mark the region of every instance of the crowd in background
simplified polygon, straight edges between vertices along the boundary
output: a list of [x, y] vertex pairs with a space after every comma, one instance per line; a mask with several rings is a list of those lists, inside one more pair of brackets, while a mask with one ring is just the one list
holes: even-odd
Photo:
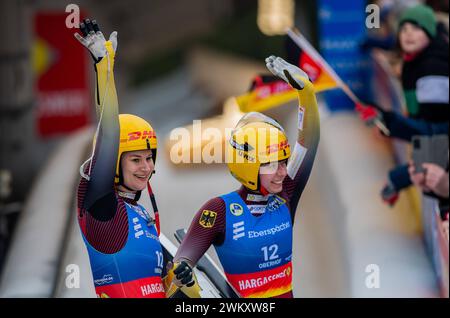
[[410, 1], [379, 1], [381, 27], [370, 33], [361, 46], [363, 51], [381, 50], [390, 62], [393, 74], [400, 80], [406, 107], [401, 113], [391, 109], [386, 105], [378, 105], [369, 101], [356, 106], [360, 116], [367, 124], [379, 120], [389, 129], [389, 138], [395, 138], [409, 142], [413, 142], [410, 163], [401, 164], [389, 171], [386, 184], [381, 191], [381, 198], [391, 206], [395, 204], [402, 190], [414, 185], [421, 189], [424, 195], [435, 198], [439, 202], [440, 215], [448, 238], [449, 203], [448, 146], [449, 94], [448, 64], [449, 54], [449, 26], [448, 1], [438, 0], [415, 4]]

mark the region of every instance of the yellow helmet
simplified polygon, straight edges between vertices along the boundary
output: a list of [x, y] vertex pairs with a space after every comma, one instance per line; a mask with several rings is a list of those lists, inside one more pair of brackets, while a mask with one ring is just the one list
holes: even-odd
[[157, 141], [156, 133], [150, 124], [145, 120], [137, 116], [129, 114], [119, 114], [120, 134], [120, 140], [118, 153], [116, 167], [115, 183], [122, 183], [122, 177], [120, 171], [120, 161], [121, 157], [124, 152], [142, 150], [150, 149], [152, 151], [153, 163], [156, 159]]
[[250, 190], [259, 190], [259, 169], [262, 164], [284, 160], [290, 158], [290, 146], [286, 135], [283, 128], [273, 119], [261, 113], [251, 112], [242, 117], [231, 134], [227, 147], [227, 161], [228, 167], [232, 175], [241, 183]]

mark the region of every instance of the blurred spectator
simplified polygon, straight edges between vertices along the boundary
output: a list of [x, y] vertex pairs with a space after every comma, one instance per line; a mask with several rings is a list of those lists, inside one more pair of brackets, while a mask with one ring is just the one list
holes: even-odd
[[449, 238], [449, 177], [448, 166], [446, 170], [438, 165], [431, 163], [425, 163], [421, 166], [424, 168], [424, 172], [416, 172], [415, 167], [413, 162], [410, 162], [408, 170], [409, 172], [410, 178], [414, 185], [420, 188], [424, 194], [438, 199], [441, 218], [443, 222], [443, 226], [447, 239]]
[[448, 205], [449, 191], [449, 176], [448, 171], [438, 165], [431, 163], [425, 163], [421, 166], [424, 168], [424, 172], [416, 172], [413, 162], [410, 162], [408, 170], [413, 184], [421, 188], [424, 193], [430, 194], [435, 197], [440, 198], [447, 201]]
[[448, 36], [449, 28], [449, 0], [427, 0], [425, 3], [433, 9], [435, 13], [437, 21], [438, 21], [438, 28], [442, 28], [446, 31]]
[[424, 3], [429, 6], [436, 12], [449, 13], [449, 0], [428, 0]]
[[391, 50], [395, 48], [396, 42], [395, 27], [391, 22], [394, 13], [392, 9], [393, 9], [394, 5], [392, 1], [378, 1], [374, 3], [380, 7], [380, 27], [371, 29], [367, 35], [366, 39], [364, 41], [361, 45], [361, 49], [366, 50], [374, 48], [380, 48], [386, 50]]
[[423, 119], [429, 122], [438, 122], [447, 121], [448, 115], [448, 43], [443, 35], [437, 28], [437, 23], [433, 11], [428, 7], [423, 5], [420, 5], [407, 9], [400, 18], [399, 25], [398, 38], [403, 57], [404, 63], [402, 71], [402, 84], [406, 101], [407, 111], [410, 118]]
[[[424, 5], [418, 5], [406, 9], [401, 16], [399, 21], [398, 40], [402, 52], [403, 64], [401, 77], [402, 85], [407, 107], [408, 117], [391, 111], [387, 111], [382, 107], [374, 105], [357, 105], [357, 110], [364, 121], [373, 122], [375, 118], [380, 119], [390, 131], [390, 137], [399, 138], [410, 142], [412, 135], [430, 135], [448, 133], [449, 101], [448, 39], [437, 26], [436, 18], [432, 9]], [[390, 171], [388, 181], [381, 193], [383, 200], [392, 206], [398, 198], [398, 192], [412, 184], [408, 171], [408, 165], [402, 165]]]

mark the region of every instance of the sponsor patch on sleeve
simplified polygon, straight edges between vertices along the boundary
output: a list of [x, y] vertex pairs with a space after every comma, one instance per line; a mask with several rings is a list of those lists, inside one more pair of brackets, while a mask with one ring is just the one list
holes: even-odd
[[307, 149], [301, 145], [297, 142], [294, 149], [293, 153], [291, 155], [290, 159], [289, 159], [287, 168], [288, 176], [293, 180], [298, 172], [299, 169], [306, 155]]
[[304, 124], [305, 108], [299, 106], [298, 115], [298, 128], [299, 130], [303, 130]]

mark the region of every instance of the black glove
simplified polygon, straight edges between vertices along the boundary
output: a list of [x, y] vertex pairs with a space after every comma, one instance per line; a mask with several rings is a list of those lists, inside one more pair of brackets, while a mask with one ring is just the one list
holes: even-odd
[[176, 279], [183, 285], [185, 285], [189, 287], [193, 286], [195, 282], [193, 278], [193, 275], [192, 268], [188, 265], [186, 261], [183, 261], [175, 268], [174, 273], [176, 275]]

